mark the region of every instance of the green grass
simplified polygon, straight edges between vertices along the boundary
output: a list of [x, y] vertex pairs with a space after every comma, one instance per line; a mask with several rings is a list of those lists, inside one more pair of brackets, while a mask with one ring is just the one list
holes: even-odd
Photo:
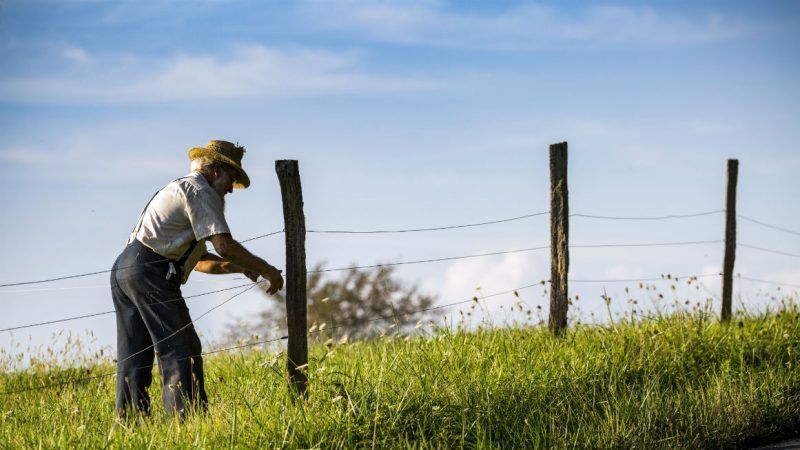
[[[347, 448], [359, 447], [602, 448], [726, 448], [745, 447], [800, 434], [800, 322], [796, 304], [779, 312], [739, 319], [727, 327], [698, 314], [683, 314], [634, 323], [625, 322], [606, 327], [582, 325], [571, 329], [563, 339], [552, 338], [542, 327], [441, 331], [411, 338], [388, 336], [375, 341], [312, 346], [309, 370], [310, 390], [307, 401], [293, 401], [284, 373], [285, 358], [261, 351], [206, 357], [207, 388], [211, 402], [208, 415], [195, 415], [183, 422], [164, 417], [156, 400], [152, 417], [137, 422], [117, 423], [113, 420], [114, 378], [108, 377], [51, 389], [0, 397], [0, 447], [205, 447], [296, 447]], [[66, 379], [78, 373], [101, 373], [114, 368], [107, 364], [76, 370], [47, 371], [41, 366], [0, 376], [0, 391]], [[153, 398], [161, 398], [156, 387]]]

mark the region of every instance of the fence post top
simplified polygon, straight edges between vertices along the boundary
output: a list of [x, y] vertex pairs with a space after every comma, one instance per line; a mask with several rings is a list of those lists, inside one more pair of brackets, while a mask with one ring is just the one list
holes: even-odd
[[299, 166], [297, 160], [285, 159], [287, 160], [275, 160], [275, 168], [277, 172], [282, 173], [299, 173]]

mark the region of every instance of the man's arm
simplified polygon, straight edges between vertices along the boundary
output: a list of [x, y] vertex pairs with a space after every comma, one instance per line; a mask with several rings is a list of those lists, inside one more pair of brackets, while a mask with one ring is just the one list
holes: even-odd
[[[272, 295], [282, 288], [284, 283], [281, 275], [281, 271], [267, 263], [265, 260], [254, 255], [243, 246], [232, 238], [231, 234], [223, 233], [210, 236], [211, 242], [218, 254], [222, 257], [223, 261], [215, 260], [201, 260], [203, 267], [212, 270], [226, 270], [235, 268], [240, 270], [232, 272], [220, 272], [223, 273], [234, 273], [241, 272], [246, 273], [249, 271], [262, 276], [270, 282], [270, 286], [267, 292]], [[233, 264], [230, 266], [225, 266], [225, 262]], [[196, 269], [202, 272], [204, 271], [196, 266]], [[207, 272], [210, 273], [221, 273], [219, 272]]]
[[259, 275], [259, 274], [245, 269], [225, 259], [213, 254], [205, 253], [195, 265], [194, 270], [205, 273], [212, 274], [220, 274], [243, 273], [249, 277], [252, 281], [256, 281]]

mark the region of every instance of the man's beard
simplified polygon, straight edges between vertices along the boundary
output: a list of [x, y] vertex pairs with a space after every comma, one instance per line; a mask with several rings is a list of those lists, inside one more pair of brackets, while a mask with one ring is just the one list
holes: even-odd
[[225, 197], [227, 193], [227, 191], [223, 191], [223, 189], [219, 186], [217, 185], [221, 182], [217, 181], [214, 181], [216, 182], [212, 183], [212, 187], [219, 196], [222, 202], [223, 211], [224, 213], [225, 205]]

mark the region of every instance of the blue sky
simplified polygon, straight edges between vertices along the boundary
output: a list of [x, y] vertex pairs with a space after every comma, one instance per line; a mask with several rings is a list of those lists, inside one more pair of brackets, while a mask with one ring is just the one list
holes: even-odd
[[[203, 1], [190, 2], [8, 1], [0, 4], [0, 187], [4, 212], [0, 227], [6, 257], [0, 264], [0, 282], [7, 283], [110, 268], [139, 212], [155, 190], [188, 170], [187, 149], [213, 139], [237, 140], [248, 148], [244, 163], [254, 185], [228, 198], [228, 217], [237, 238], [246, 238], [282, 228], [281, 207], [272, 161], [289, 157], [300, 161], [309, 228], [369, 229], [432, 226], [492, 220], [549, 209], [548, 144], [569, 141], [571, 210], [577, 213], [625, 216], [679, 214], [723, 209], [726, 158], [740, 159], [739, 213], [790, 229], [800, 229], [797, 174], [800, 169], [799, 88], [800, 5], [795, 2], [565, 2], [323, 1], [289, 2]], [[329, 266], [422, 259], [548, 245], [548, 219], [535, 218], [515, 223], [457, 231], [386, 236], [308, 236], [309, 261], [328, 260]], [[486, 294], [548, 278], [548, 254], [536, 252], [406, 267], [397, 273], [447, 302], [470, 297], [478, 285]], [[571, 256], [571, 278], [643, 278], [664, 273], [700, 274], [720, 271], [722, 244], [636, 249], [574, 249]], [[1, 288], [2, 327], [109, 309], [104, 275], [28, 288]], [[665, 222], [618, 222], [573, 218], [570, 241], [575, 244], [664, 242], [723, 239], [723, 217], [719, 215]], [[739, 248], [736, 270], [750, 277], [800, 285], [798, 258]], [[213, 339], [227, 322], [259, 309], [265, 302], [258, 294], [246, 294], [197, 323], [206, 338]], [[739, 221], [739, 242], [799, 254], [800, 238]], [[113, 317], [68, 322], [70, 331], [94, 330], [97, 346], [114, 344]], [[63, 324], [0, 336], [4, 349], [16, 342], [44, 344]], [[574, 284], [584, 314], [600, 310], [603, 284]], [[251, 250], [278, 265], [283, 265], [283, 241], [277, 237], [253, 241]], [[185, 295], [233, 285], [242, 280], [193, 275]], [[744, 303], [758, 306], [774, 287], [741, 281], [736, 288]], [[196, 316], [227, 297], [221, 293], [189, 303]], [[709, 280], [704, 291], [688, 293], [699, 299], [719, 293], [719, 280]], [[546, 305], [542, 292], [529, 291], [527, 303]], [[622, 285], [607, 284], [609, 295], [623, 297]]]

